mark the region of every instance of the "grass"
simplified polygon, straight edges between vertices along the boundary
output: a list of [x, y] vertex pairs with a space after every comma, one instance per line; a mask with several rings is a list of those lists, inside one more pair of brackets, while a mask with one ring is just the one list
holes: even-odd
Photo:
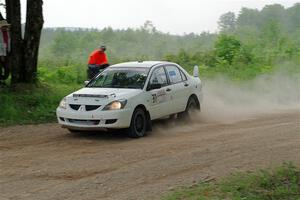
[[82, 87], [85, 79], [85, 68], [78, 65], [71, 65], [73, 66], [68, 66], [56, 68], [42, 67], [39, 68], [39, 83], [37, 87], [28, 86], [24, 85], [20, 85], [16, 91], [12, 91], [9, 87], [0, 88], [0, 100], [1, 104], [0, 121], [0, 126], [5, 126], [19, 124], [48, 123], [56, 120], [56, 116], [55, 111], [61, 99], [68, 94]]
[[300, 200], [300, 173], [294, 165], [290, 163], [284, 163], [283, 165], [275, 169], [262, 170], [254, 172], [237, 173], [217, 182], [201, 183], [191, 187], [180, 189], [161, 199], [166, 200]]
[[31, 124], [51, 122], [55, 121], [56, 119], [55, 111], [61, 99], [67, 94], [73, 91], [79, 87], [75, 85], [62, 85], [58, 87], [57, 85], [45, 85], [36, 87], [33, 89], [26, 88], [26, 85], [16, 91], [12, 91], [8, 88], [4, 88], [0, 89], [0, 100], [1, 104], [0, 121], [0, 126], [5, 126], [19, 124]]

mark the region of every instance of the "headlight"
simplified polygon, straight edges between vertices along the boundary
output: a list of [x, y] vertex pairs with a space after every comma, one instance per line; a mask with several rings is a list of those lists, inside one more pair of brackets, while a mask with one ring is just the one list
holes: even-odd
[[66, 109], [66, 98], [63, 98], [60, 103], [59, 106], [61, 108]]
[[114, 101], [110, 103], [103, 108], [103, 110], [119, 110], [124, 108], [127, 102], [127, 100], [117, 100], [115, 101]]

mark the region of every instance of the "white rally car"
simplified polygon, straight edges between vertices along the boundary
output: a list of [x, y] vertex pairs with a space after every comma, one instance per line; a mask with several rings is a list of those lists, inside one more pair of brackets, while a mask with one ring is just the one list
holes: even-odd
[[187, 116], [193, 111], [200, 110], [203, 96], [202, 91], [202, 83], [198, 76], [198, 66], [194, 70], [194, 76], [189, 75], [184, 69], [175, 63], [156, 61], [146, 61], [142, 62], [130, 62], [113, 65], [108, 68], [88, 82], [85, 87], [63, 98], [57, 110], [57, 116], [59, 124], [71, 131], [120, 129], [126, 129], [130, 137], [143, 137], [147, 131], [151, 129], [151, 120], [153, 120], [177, 114], [179, 118]]

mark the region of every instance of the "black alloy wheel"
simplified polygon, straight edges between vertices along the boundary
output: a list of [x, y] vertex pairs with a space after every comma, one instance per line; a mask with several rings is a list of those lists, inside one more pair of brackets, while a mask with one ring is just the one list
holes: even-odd
[[142, 137], [146, 135], [147, 121], [146, 115], [145, 111], [141, 108], [136, 108], [138, 109], [135, 109], [134, 113], [133, 113], [130, 126], [127, 131], [129, 137], [136, 138]]

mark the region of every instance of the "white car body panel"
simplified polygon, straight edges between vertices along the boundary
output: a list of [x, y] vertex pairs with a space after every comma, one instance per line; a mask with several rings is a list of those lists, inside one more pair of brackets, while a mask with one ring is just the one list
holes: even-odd
[[[143, 105], [149, 114], [151, 120], [158, 119], [173, 114], [182, 112], [185, 110], [188, 100], [191, 95], [196, 95], [201, 106], [203, 97], [201, 80], [197, 77], [190, 76], [185, 70], [176, 64], [165, 62], [144, 62], [140, 65], [151, 67], [143, 89], [127, 89], [105, 88], [91, 88], [85, 87], [65, 97], [66, 101], [66, 108], [57, 107], [57, 113], [58, 123], [62, 125], [63, 127], [76, 130], [86, 130], [117, 129], [128, 128], [130, 125], [132, 115], [136, 107], [140, 105]], [[159, 89], [147, 91], [147, 86], [153, 71], [157, 67], [166, 65], [169, 64], [176, 66], [186, 74], [187, 80], [173, 85], [168, 85]], [[105, 106], [113, 101], [122, 99], [126, 99], [127, 103], [123, 109], [117, 110], [102, 110]], [[100, 106], [96, 109], [88, 111], [86, 110], [87, 106], [94, 106]], [[77, 110], [72, 109], [70, 105], [81, 105]], [[128, 63], [126, 65], [134, 64], [135, 66], [139, 66], [138, 62]], [[117, 120], [113, 123], [106, 123], [110, 120]], [[167, 89], [171, 89], [171, 91], [167, 91]]]

